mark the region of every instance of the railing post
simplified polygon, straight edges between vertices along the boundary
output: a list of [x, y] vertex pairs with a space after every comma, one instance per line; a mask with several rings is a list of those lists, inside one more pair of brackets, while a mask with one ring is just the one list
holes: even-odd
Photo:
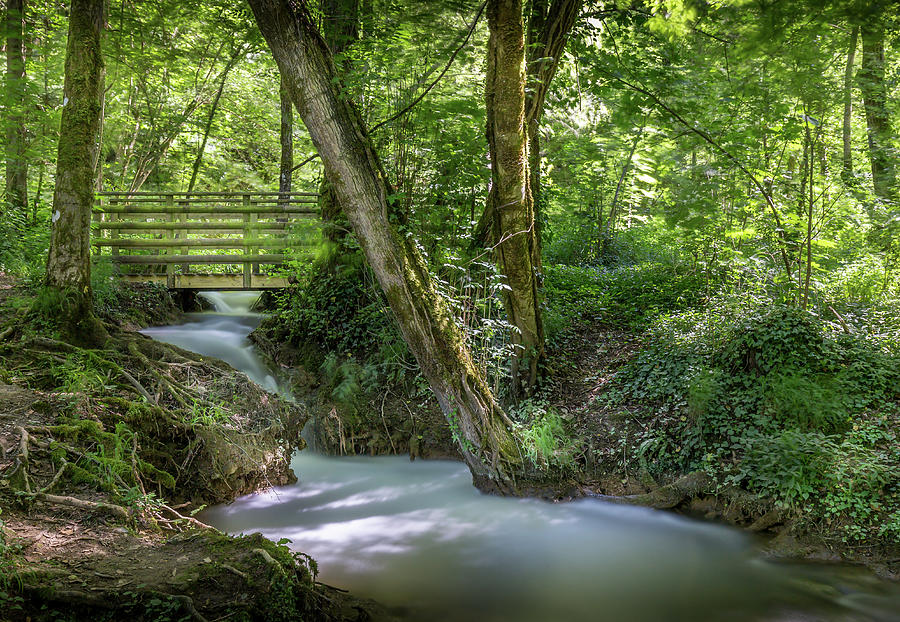
[[[166, 263], [167, 287], [171, 288], [175, 288], [175, 264], [171, 263]], [[166, 207], [174, 209], [175, 206], [174, 194], [166, 194]], [[175, 230], [172, 228], [168, 228], [165, 233], [166, 240], [175, 240]], [[171, 223], [175, 221], [175, 214], [170, 211], [167, 215], [167, 222]], [[169, 246], [166, 250], [166, 255], [174, 254], [177, 252], [174, 246]]]
[[[117, 213], [104, 213], [101, 214], [101, 222], [106, 221], [113, 223], [117, 220]], [[111, 241], [119, 239], [119, 231], [114, 228], [109, 230], [109, 237]], [[111, 254], [113, 258], [118, 258], [119, 254], [119, 247], [115, 245], [111, 245]], [[109, 201], [110, 206], [114, 206], [118, 204], [119, 200], [111, 197]], [[102, 210], [103, 205], [102, 201], [102, 197], [98, 197], [98, 203]]]
[[[249, 192], [243, 195], [243, 205], [248, 211], [243, 214], [244, 226], [244, 231], [243, 238], [245, 243], [251, 234], [250, 230], [251, 216], [249, 212], [251, 205]], [[247, 289], [251, 288], [252, 284], [252, 264], [249, 262], [243, 262], [243, 287]], [[245, 246], [243, 250], [245, 254], [249, 255], [252, 251]]]

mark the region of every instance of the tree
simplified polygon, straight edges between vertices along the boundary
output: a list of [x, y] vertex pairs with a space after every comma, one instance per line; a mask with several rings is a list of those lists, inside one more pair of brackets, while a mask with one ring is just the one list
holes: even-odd
[[28, 206], [26, 145], [25, 108], [25, 86], [26, 64], [24, 40], [25, 36], [25, 0], [8, 0], [6, 17], [7, 105], [9, 110], [6, 121], [6, 200], [9, 207], [24, 216]]
[[293, 106], [283, 77], [280, 77], [279, 97], [280, 101], [280, 154], [279, 193], [290, 193], [292, 189], [293, 157]]
[[66, 51], [65, 82], [65, 103], [62, 115], [58, 147], [56, 185], [54, 193], [51, 238], [46, 276], [46, 285], [58, 310], [57, 320], [62, 329], [75, 341], [87, 343], [101, 343], [106, 337], [105, 330], [93, 314], [90, 274], [90, 228], [95, 172], [93, 164], [99, 147], [104, 68], [100, 39], [105, 17], [104, 0], [73, 0], [70, 9], [68, 41]]
[[511, 366], [512, 383], [511, 390], [514, 400], [535, 385], [544, 351], [544, 333], [539, 304], [535, 219], [528, 165], [528, 137], [525, 118], [525, 42], [521, 0], [488, 0], [487, 11], [490, 31], [485, 95], [487, 115], [487, 137], [491, 160], [491, 187], [487, 210], [492, 214], [493, 240], [499, 266], [509, 286], [504, 292], [504, 302], [508, 319], [514, 328], [512, 339], [515, 349]]
[[896, 175], [894, 160], [891, 151], [892, 129], [887, 107], [887, 94], [885, 84], [884, 22], [876, 14], [861, 27], [862, 50], [862, 61], [858, 76], [860, 87], [863, 94], [867, 125], [869, 153], [875, 194], [882, 199], [887, 200], [893, 197], [895, 191]]
[[842, 168], [842, 175], [845, 181], [849, 181], [853, 175], [852, 150], [851, 138], [852, 134], [852, 79], [856, 52], [858, 45], [859, 26], [855, 25], [852, 29], [845, 70], [843, 91], [844, 101], [842, 124], [842, 143], [843, 147]]
[[[352, 43], [359, 38], [359, 18], [360, 4], [359, 0], [326, 0], [322, 3], [323, 17], [323, 33], [324, 40], [332, 55], [336, 60], [336, 66], [340, 83], [343, 85], [343, 78], [351, 66], [346, 53]], [[337, 224], [341, 214], [341, 206], [328, 175], [327, 166], [319, 190], [319, 205], [322, 218], [326, 225], [322, 231], [326, 240], [338, 246], [345, 237], [347, 232]], [[326, 268], [332, 267], [339, 255], [333, 248], [325, 264]]]
[[535, 264], [540, 267], [541, 258], [543, 201], [541, 179], [541, 138], [540, 129], [547, 93], [556, 72], [568, 38], [577, 18], [582, 2], [578, 0], [531, 0], [527, 28], [527, 83], [525, 109], [526, 123], [529, 140], [529, 161], [530, 183], [534, 206], [536, 231]]
[[354, 104], [341, 93], [330, 51], [312, 21], [307, 4], [301, 0], [249, 0], [256, 19], [287, 84], [291, 98], [314, 143], [367, 260], [383, 290], [403, 336], [430, 385], [459, 442], [460, 448], [478, 487], [508, 492], [515, 489], [514, 474], [522, 471], [523, 459], [512, 425], [477, 370], [461, 333], [444, 299], [437, 293], [431, 276], [411, 232], [403, 227], [390, 198], [392, 193], [379, 158]]

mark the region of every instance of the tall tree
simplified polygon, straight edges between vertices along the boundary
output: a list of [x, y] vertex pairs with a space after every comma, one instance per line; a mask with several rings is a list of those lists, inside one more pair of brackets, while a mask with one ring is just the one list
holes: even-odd
[[410, 231], [401, 229], [393, 223], [398, 217], [389, 197], [392, 193], [378, 155], [355, 106], [341, 90], [329, 48], [312, 21], [307, 3], [303, 0], [249, 0], [255, 17], [285, 80], [292, 99], [325, 166], [336, 195], [349, 220], [367, 260], [385, 294], [405, 340], [428, 381], [459, 442], [461, 451], [479, 487], [511, 492], [516, 486], [513, 475], [523, 470], [523, 457], [510, 420], [498, 405], [472, 359], [462, 333], [444, 299], [437, 293], [432, 277]]
[[279, 182], [279, 193], [290, 193], [292, 189], [293, 157], [293, 106], [284, 78], [280, 76], [280, 86], [279, 90], [280, 102], [280, 159]]
[[895, 159], [891, 152], [892, 132], [890, 118], [887, 107], [887, 94], [885, 83], [884, 23], [882, 16], [874, 15], [861, 26], [862, 51], [862, 60], [858, 78], [863, 97], [866, 116], [869, 152], [875, 195], [886, 200], [894, 197], [896, 180]]
[[547, 92], [556, 72], [568, 38], [578, 16], [582, 0], [531, 0], [527, 28], [527, 83], [525, 107], [526, 124], [529, 141], [529, 161], [530, 183], [534, 206], [536, 227], [535, 264], [540, 267], [541, 259], [543, 199], [541, 179], [541, 139], [540, 128]]
[[[355, 40], [359, 39], [360, 0], [322, 0], [323, 22], [322, 33], [326, 44], [334, 58], [340, 85], [351, 64], [345, 53]], [[345, 238], [346, 232], [343, 227], [337, 226], [336, 221], [341, 217], [341, 205], [335, 192], [326, 166], [325, 174], [322, 180], [319, 192], [320, 197], [319, 204], [321, 216], [326, 225], [323, 230], [325, 238], [339, 247], [340, 241]], [[330, 266], [339, 256], [335, 253], [329, 257], [325, 267]]]
[[859, 26], [853, 25], [851, 35], [844, 77], [844, 101], [842, 125], [842, 143], [843, 147], [842, 168], [842, 175], [846, 181], [851, 179], [853, 174], [852, 151], [851, 137], [852, 133], [851, 123], [852, 119], [852, 86], [853, 70], [855, 62], [856, 50], [858, 46]]
[[7, 73], [6, 90], [8, 111], [6, 122], [6, 201], [10, 208], [24, 215], [27, 209], [27, 176], [25, 110], [26, 65], [24, 41], [25, 37], [25, 0], [8, 0], [6, 16], [6, 47]]
[[45, 286], [55, 294], [59, 314], [56, 320], [74, 341], [97, 344], [106, 338], [105, 330], [92, 312], [92, 297], [90, 277], [90, 226], [95, 172], [93, 166], [99, 146], [104, 74], [104, 64], [101, 49], [101, 32], [104, 25], [105, 11], [104, 0], [73, 0], [70, 7], [69, 28], [65, 67], [64, 100], [58, 145], [56, 182], [53, 201], [52, 230]]
[[528, 137], [525, 118], [525, 41], [521, 0], [488, 0], [487, 11], [490, 30], [486, 79], [487, 137], [491, 161], [491, 184], [487, 210], [493, 214], [492, 222], [494, 245], [499, 266], [509, 286], [504, 292], [504, 304], [509, 321], [514, 327], [512, 339], [515, 349], [511, 365], [512, 395], [515, 399], [535, 385], [544, 351], [544, 332], [540, 310], [534, 205], [531, 192], [528, 162]]

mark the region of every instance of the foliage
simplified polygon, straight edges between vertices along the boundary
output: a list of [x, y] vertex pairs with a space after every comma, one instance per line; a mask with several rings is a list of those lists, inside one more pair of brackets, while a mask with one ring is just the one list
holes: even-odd
[[514, 414], [519, 421], [523, 422], [519, 432], [527, 458], [535, 467], [545, 470], [549, 468], [570, 470], [575, 467], [576, 444], [567, 431], [561, 416], [544, 402], [530, 399], [522, 402]]
[[611, 268], [550, 265], [545, 268], [545, 295], [547, 302], [547, 334], [551, 341], [562, 331], [570, 327], [573, 323], [594, 322], [640, 329], [660, 314], [693, 305], [702, 300], [697, 275], [685, 269], [662, 263], [645, 263]]
[[900, 459], [895, 428], [900, 411], [900, 357], [882, 350], [863, 334], [835, 333], [814, 316], [795, 307], [750, 305], [719, 300], [706, 308], [659, 317], [646, 332], [644, 347], [616, 378], [616, 388], [605, 396], [611, 406], [620, 407], [628, 402], [647, 405], [643, 431], [639, 433], [639, 454], [653, 471], [680, 471], [702, 469], [729, 482], [773, 498], [802, 515], [807, 524], [822, 520], [835, 523], [845, 540], [886, 537], [882, 525], [900, 506]]

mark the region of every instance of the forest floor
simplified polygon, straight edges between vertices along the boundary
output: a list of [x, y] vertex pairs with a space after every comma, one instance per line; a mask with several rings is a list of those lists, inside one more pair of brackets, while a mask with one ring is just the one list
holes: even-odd
[[170, 321], [179, 314], [164, 290], [138, 289], [128, 292], [117, 317], [104, 317], [113, 339], [103, 350], [84, 350], [56, 340], [34, 325], [29, 310], [34, 298], [6, 276], [0, 278], [0, 620], [199, 620], [230, 619], [389, 620], [393, 617], [377, 605], [315, 581], [315, 562], [258, 536], [232, 538], [192, 519], [192, 512], [208, 504], [226, 502], [250, 491], [295, 481], [288, 464], [292, 450], [303, 443], [298, 434], [308, 415], [302, 408], [268, 394], [223, 363], [150, 340], [134, 331], [145, 324]]

